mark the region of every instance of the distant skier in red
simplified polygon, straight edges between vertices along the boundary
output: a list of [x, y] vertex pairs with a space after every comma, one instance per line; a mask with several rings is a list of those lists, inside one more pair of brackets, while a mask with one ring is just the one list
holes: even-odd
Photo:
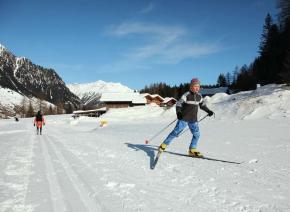
[[37, 130], [37, 136], [40, 132], [40, 135], [42, 135], [42, 126], [45, 125], [44, 117], [43, 116], [41, 112], [42, 111], [38, 111], [38, 112], [35, 117], [34, 122], [34, 127], [36, 124]]

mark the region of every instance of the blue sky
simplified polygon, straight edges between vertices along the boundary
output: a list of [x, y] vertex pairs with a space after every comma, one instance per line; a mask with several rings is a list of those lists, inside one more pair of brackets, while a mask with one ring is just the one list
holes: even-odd
[[77, 0], [0, 0], [0, 43], [13, 52], [16, 56], [25, 56], [37, 64], [49, 68], [54, 68], [66, 83], [83, 83], [101, 80], [112, 82], [119, 82], [133, 89], [140, 89], [153, 82], [163, 82], [172, 85], [188, 82], [194, 77], [199, 77], [203, 84], [215, 84], [220, 73], [232, 72], [235, 67], [250, 63], [258, 54], [258, 48], [265, 17], [268, 12], [275, 18], [277, 13], [275, 0], [168, 0], [145, 1], [139, 0]]

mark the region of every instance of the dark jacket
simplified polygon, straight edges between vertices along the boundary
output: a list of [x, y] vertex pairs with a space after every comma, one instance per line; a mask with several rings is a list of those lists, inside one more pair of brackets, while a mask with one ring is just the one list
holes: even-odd
[[182, 114], [182, 120], [189, 122], [196, 122], [198, 121], [197, 116], [198, 112], [198, 108], [200, 108], [206, 112], [208, 113], [210, 111], [206, 105], [205, 104], [201, 95], [201, 94], [190, 91], [189, 91], [185, 93], [176, 104], [176, 112], [180, 114]]

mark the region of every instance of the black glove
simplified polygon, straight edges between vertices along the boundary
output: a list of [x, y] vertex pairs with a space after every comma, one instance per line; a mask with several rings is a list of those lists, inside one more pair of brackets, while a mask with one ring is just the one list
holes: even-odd
[[177, 112], [177, 119], [180, 120], [183, 118], [182, 115], [182, 113], [181, 112]]
[[209, 110], [208, 113], [208, 114], [210, 117], [215, 114], [213, 111]]

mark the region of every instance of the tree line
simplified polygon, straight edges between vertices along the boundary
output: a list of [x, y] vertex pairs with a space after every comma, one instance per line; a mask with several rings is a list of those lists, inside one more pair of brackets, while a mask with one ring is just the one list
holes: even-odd
[[[264, 85], [274, 83], [280, 84], [285, 83], [290, 84], [290, 0], [277, 0], [277, 6], [279, 10], [277, 23], [274, 22], [272, 16], [269, 14], [266, 15], [259, 47], [259, 54], [250, 65], [246, 65], [246, 64], [241, 67], [235, 67], [233, 72], [222, 73], [218, 76], [216, 85], [201, 85], [205, 88], [210, 87], [222, 87], [226, 86], [235, 91], [242, 91], [255, 89], [257, 84]], [[158, 83], [154, 83], [144, 88], [140, 92], [145, 93], [158, 94], [164, 97], [171, 96], [169, 97], [179, 98], [183, 93], [187, 91], [189, 87], [189, 83], [183, 83], [177, 86], [170, 86], [165, 83], [162, 82]]]
[[256, 84], [267, 85], [265, 84], [275, 83], [279, 84], [284, 83], [290, 84], [290, 0], [280, 0], [276, 2], [279, 10], [277, 23], [274, 23], [272, 16], [269, 14], [266, 16], [260, 43], [259, 48], [259, 56], [249, 65], [245, 65], [240, 68], [237, 74], [236, 81], [232, 85], [233, 88], [240, 90], [248, 90], [256, 88]]
[[[189, 90], [190, 83], [181, 83], [180, 85], [176, 86], [177, 85], [173, 86], [167, 85], [166, 83], [162, 82], [158, 83], [154, 83], [148, 86], [145, 86], [145, 88], [141, 90], [140, 89], [140, 93], [147, 93], [154, 94], [158, 94], [163, 97], [172, 97], [176, 99], [179, 99], [185, 92]], [[203, 88], [209, 88], [220, 87], [219, 83], [215, 85], [202, 85]]]
[[38, 99], [36, 103], [35, 101], [33, 102], [32, 100], [25, 97], [23, 97], [23, 98], [20, 105], [18, 105], [14, 106], [14, 108], [15, 114], [19, 114], [22, 117], [34, 117], [37, 111], [41, 111], [44, 115], [49, 115], [64, 114], [65, 112], [63, 104], [59, 104], [56, 106], [51, 105], [53, 104], [49, 104], [49, 105], [42, 100], [43, 99]]

